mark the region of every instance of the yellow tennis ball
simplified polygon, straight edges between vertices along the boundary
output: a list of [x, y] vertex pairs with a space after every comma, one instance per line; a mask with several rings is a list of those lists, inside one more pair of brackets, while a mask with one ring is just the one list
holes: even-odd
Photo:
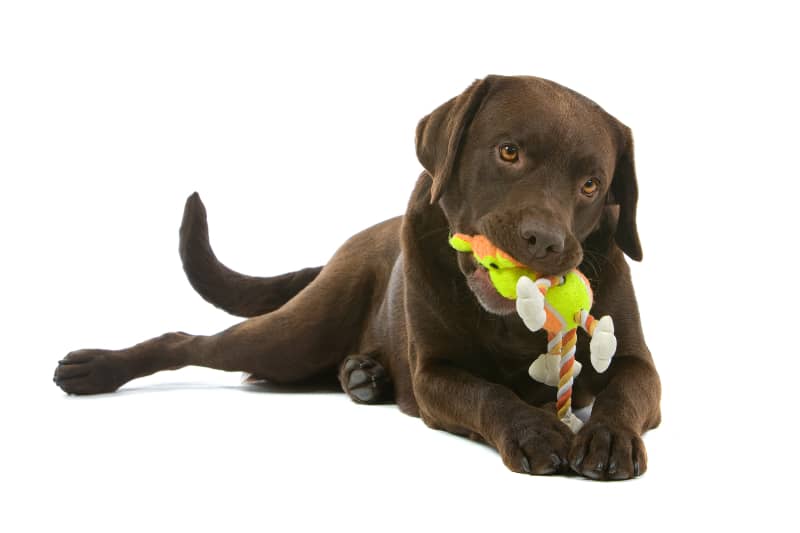
[[[482, 235], [470, 236], [462, 234], [455, 234], [449, 240], [451, 247], [460, 252], [472, 252], [476, 261], [488, 271], [490, 280], [499, 294], [508, 299], [517, 299], [516, 287], [520, 277], [526, 276], [533, 280], [539, 279], [537, 273], [523, 266], [512, 257], [498, 248]], [[575, 316], [578, 311], [591, 309], [593, 297], [588, 280], [578, 270], [572, 270], [564, 276], [563, 283], [552, 286], [546, 292], [545, 300], [549, 304], [548, 309], [568, 330], [577, 327]]]
[[450, 237], [449, 242], [454, 249], [465, 253], [472, 252], [476, 261], [488, 271], [491, 282], [499, 294], [509, 299], [516, 299], [516, 285], [521, 276], [525, 275], [535, 280], [538, 276], [535, 272], [523, 266], [509, 255], [496, 247], [488, 239], [481, 235], [471, 236], [457, 234]]
[[497, 292], [508, 299], [515, 300], [517, 297], [516, 287], [519, 280], [523, 275], [527, 276], [533, 280], [537, 279], [536, 274], [532, 271], [528, 269], [519, 267], [511, 267], [494, 269], [490, 267], [488, 269], [490, 279]]
[[549, 312], [557, 313], [558, 317], [568, 330], [579, 326], [575, 321], [576, 313], [582, 310], [590, 311], [593, 301], [593, 296], [587, 280], [578, 270], [573, 270], [564, 275], [564, 283], [550, 287], [546, 293], [545, 300], [550, 306]]

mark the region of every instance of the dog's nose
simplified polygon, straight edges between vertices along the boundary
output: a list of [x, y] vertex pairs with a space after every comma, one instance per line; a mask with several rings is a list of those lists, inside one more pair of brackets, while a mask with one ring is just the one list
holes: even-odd
[[565, 242], [565, 235], [563, 231], [534, 219], [528, 219], [523, 221], [520, 227], [520, 235], [524, 240], [528, 242], [532, 255], [537, 259], [541, 259], [552, 253], [559, 253], [564, 250]]

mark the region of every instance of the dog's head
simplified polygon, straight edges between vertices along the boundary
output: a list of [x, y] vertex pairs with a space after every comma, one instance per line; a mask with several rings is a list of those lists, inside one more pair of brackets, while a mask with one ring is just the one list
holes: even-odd
[[[618, 212], [614, 237], [618, 246], [632, 259], [640, 261], [642, 254], [636, 227], [637, 184], [634, 170], [632, 137], [629, 129], [586, 98], [560, 85], [539, 78], [490, 76], [472, 84], [465, 92], [442, 105], [420, 121], [416, 135], [417, 156], [432, 180], [431, 202], [438, 202], [449, 222], [451, 233], [484, 234], [498, 246], [535, 271], [545, 275], [561, 274], [579, 265], [583, 258], [583, 242], [598, 229], [607, 206]], [[515, 305], [497, 294], [485, 274], [467, 254], [459, 254], [459, 267], [484, 308], [494, 314], [512, 313]]]

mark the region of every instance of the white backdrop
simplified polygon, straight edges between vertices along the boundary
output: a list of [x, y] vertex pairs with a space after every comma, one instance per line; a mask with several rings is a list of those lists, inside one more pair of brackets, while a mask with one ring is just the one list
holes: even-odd
[[[291, 530], [508, 529], [558, 526], [566, 513], [598, 530], [626, 530], [683, 524], [787, 527], [790, 510], [788, 496], [798, 473], [791, 390], [783, 378], [798, 371], [793, 316], [798, 294], [793, 275], [798, 177], [797, 144], [796, 16], [765, 1], [752, 8], [727, 3], [653, 8], [649, 4], [505, 3], [397, 4], [214, 2], [28, 2], [0, 3], [0, 230], [2, 237], [2, 411], [0, 529], [7, 531], [230, 530], [249, 527]], [[558, 81], [594, 99], [634, 130], [641, 198], [639, 224], [646, 260], [632, 267], [646, 334], [664, 382], [663, 425], [646, 436], [650, 471], [633, 483], [599, 484], [576, 478], [532, 478], [508, 473], [494, 450], [429, 428], [391, 407], [357, 407], [339, 393], [272, 394], [239, 385], [239, 375], [194, 368], [164, 373], [134, 382], [115, 395], [68, 398], [49, 381], [58, 358], [80, 347], [120, 348], [169, 330], [212, 333], [236, 321], [200, 300], [185, 280], [177, 254], [177, 230], [185, 197], [199, 190], [209, 211], [212, 245], [225, 263], [246, 274], [274, 274], [323, 263], [349, 234], [401, 212], [420, 168], [413, 150], [414, 127], [421, 116], [488, 73], [537, 75]]]

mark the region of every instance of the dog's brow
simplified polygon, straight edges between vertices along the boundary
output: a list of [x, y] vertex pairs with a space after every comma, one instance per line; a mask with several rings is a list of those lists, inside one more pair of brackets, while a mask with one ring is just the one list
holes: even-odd
[[569, 160], [569, 173], [573, 176], [584, 176], [593, 175], [599, 173], [603, 167], [601, 160], [594, 154], [588, 154], [586, 155], [574, 157]]

